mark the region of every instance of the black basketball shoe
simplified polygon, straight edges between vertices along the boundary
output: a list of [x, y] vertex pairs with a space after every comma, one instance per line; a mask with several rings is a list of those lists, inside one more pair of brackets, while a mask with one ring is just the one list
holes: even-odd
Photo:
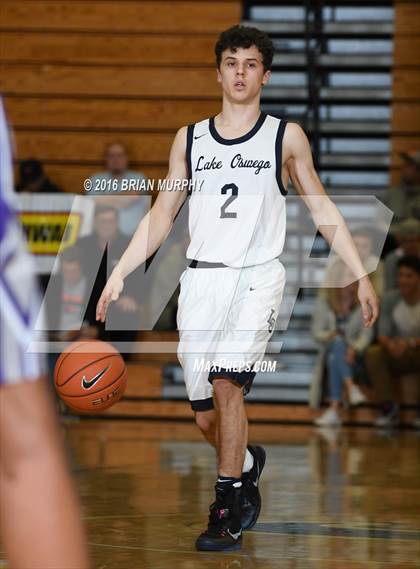
[[232, 486], [224, 492], [216, 491], [216, 501], [210, 507], [209, 521], [207, 530], [200, 535], [196, 542], [196, 549], [202, 551], [231, 551], [240, 549], [242, 544], [242, 529], [240, 519], [242, 496], [242, 487], [236, 488]]
[[247, 473], [243, 473], [241, 478], [243, 493], [241, 516], [241, 524], [243, 530], [250, 530], [255, 524], [259, 516], [261, 508], [261, 498], [259, 490], [259, 480], [266, 461], [266, 454], [264, 448], [260, 446], [254, 446], [248, 445], [248, 449], [254, 457], [254, 463], [252, 469]]

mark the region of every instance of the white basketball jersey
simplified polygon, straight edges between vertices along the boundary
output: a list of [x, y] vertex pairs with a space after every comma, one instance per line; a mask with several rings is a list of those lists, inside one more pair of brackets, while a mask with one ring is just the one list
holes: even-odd
[[190, 242], [187, 252], [187, 258], [201, 261], [221, 263], [236, 268], [264, 263], [279, 256], [282, 252], [285, 238], [286, 218], [285, 197], [288, 191], [283, 186], [281, 178], [282, 156], [282, 143], [286, 121], [273, 117], [262, 112], [256, 124], [247, 134], [235, 139], [223, 139], [216, 130], [213, 117], [189, 126], [187, 137], [187, 161], [190, 177], [201, 190], [191, 192], [189, 199], [189, 220]]

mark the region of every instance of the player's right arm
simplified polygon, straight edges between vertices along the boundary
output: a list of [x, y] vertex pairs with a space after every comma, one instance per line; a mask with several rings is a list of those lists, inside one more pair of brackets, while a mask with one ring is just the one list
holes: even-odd
[[[123, 288], [124, 279], [158, 249], [170, 232], [175, 217], [187, 196], [187, 190], [178, 191], [160, 191], [152, 208], [141, 220], [126, 250], [112, 272], [98, 302], [96, 312], [96, 319], [104, 322], [109, 302], [117, 300]], [[184, 179], [188, 178], [186, 158], [187, 127], [182, 127], [176, 134], [171, 148], [169, 162], [169, 169], [166, 180]]]

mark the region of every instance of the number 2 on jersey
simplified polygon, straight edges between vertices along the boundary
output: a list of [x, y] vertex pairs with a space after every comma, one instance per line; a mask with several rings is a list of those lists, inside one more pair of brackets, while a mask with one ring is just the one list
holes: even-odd
[[238, 186], [233, 183], [229, 184], [225, 184], [221, 189], [221, 194], [226, 194], [230, 190], [232, 191], [232, 195], [224, 202], [221, 208], [220, 218], [237, 218], [237, 212], [227, 212], [226, 209], [238, 196]]

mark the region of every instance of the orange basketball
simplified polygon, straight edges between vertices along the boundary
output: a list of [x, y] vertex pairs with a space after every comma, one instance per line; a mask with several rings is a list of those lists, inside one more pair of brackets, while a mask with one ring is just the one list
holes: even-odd
[[85, 413], [93, 413], [100, 412], [110, 407], [120, 399], [124, 392], [127, 383], [125, 362], [119, 352], [111, 345], [105, 342], [94, 340], [72, 342], [63, 353], [62, 352], [55, 365], [54, 376], [56, 390], [63, 401], [75, 411]]

